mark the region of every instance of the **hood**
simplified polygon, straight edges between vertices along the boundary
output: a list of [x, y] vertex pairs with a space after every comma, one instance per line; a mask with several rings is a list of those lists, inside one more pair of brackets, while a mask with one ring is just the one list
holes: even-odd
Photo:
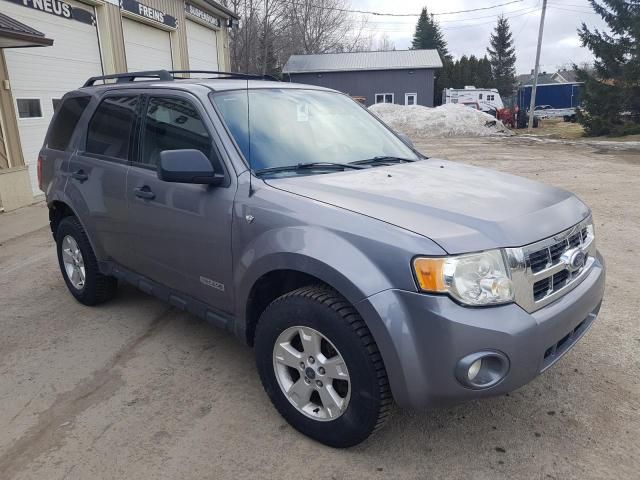
[[371, 217], [430, 238], [451, 254], [462, 253], [494, 248], [522, 246], [553, 235], [574, 225], [589, 215], [589, 209], [576, 196], [564, 190], [505, 173], [438, 159], [429, 159], [412, 163], [325, 174], [272, 178], [265, 181], [273, 187]]

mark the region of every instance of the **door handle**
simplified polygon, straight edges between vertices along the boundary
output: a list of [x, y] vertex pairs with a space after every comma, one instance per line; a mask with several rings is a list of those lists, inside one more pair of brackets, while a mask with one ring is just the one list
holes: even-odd
[[135, 188], [134, 190], [134, 194], [139, 198], [151, 200], [155, 198], [155, 195], [148, 186], [142, 186], [144, 187]]
[[78, 170], [72, 173], [72, 178], [73, 178], [81, 182], [88, 180], [88, 175], [81, 169]]

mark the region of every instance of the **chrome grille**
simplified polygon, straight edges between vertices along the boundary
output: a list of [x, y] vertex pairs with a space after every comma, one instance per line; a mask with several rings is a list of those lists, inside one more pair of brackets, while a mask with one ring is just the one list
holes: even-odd
[[[557, 235], [523, 247], [507, 249], [506, 251], [515, 291], [516, 302], [528, 311], [532, 312], [544, 306], [570, 291], [578, 284], [593, 264], [596, 253], [594, 237], [588, 227], [591, 223], [591, 217], [575, 226]], [[578, 269], [572, 268], [567, 260], [567, 256], [579, 249], [585, 256], [584, 266]]]

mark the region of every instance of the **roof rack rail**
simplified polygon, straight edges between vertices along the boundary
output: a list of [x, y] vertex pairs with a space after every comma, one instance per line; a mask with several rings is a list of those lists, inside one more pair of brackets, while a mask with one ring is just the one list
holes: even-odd
[[236, 72], [217, 71], [201, 70], [172, 70], [167, 73], [174, 74], [190, 74], [194, 73], [199, 74], [224, 75], [226, 78], [247, 79], [260, 79], [265, 80], [280, 81], [279, 79], [271, 75], [267, 75], [251, 74]]
[[170, 72], [166, 70], [156, 70], [152, 71], [142, 71], [113, 74], [91, 77], [84, 83], [83, 87], [93, 86], [96, 81], [103, 80], [116, 79], [116, 83], [125, 83], [132, 82], [139, 78], [155, 79], [163, 81], [173, 81], [174, 78]]

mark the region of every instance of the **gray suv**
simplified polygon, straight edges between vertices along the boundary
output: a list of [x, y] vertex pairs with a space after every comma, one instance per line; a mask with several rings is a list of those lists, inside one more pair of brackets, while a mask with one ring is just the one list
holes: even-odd
[[325, 444], [339, 448], [358, 444], [382, 425], [394, 400], [400, 407], [433, 407], [510, 392], [530, 381], [560, 359], [593, 325], [603, 298], [606, 267], [595, 246], [595, 232], [589, 208], [570, 192], [506, 174], [420, 155], [411, 144], [346, 95], [327, 89], [231, 74], [198, 72], [211, 78], [177, 78], [185, 72], [154, 71], [90, 78], [83, 87], [66, 94], [57, 110], [38, 160], [40, 185], [46, 196], [62, 275], [72, 295], [86, 306], [112, 299], [121, 280], [231, 332], [255, 349], [257, 368], [265, 390], [279, 413], [299, 431]]

